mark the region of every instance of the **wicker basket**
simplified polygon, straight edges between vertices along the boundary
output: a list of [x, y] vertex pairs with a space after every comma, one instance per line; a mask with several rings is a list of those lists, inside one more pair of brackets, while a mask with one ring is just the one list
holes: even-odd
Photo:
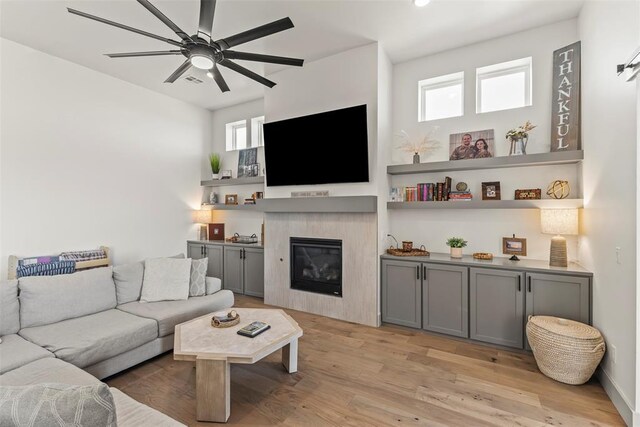
[[548, 316], [529, 316], [526, 331], [528, 339], [538, 366], [541, 372], [547, 376], [560, 382], [573, 385], [585, 384], [590, 378], [605, 354], [605, 344], [601, 333], [596, 329], [580, 322]]

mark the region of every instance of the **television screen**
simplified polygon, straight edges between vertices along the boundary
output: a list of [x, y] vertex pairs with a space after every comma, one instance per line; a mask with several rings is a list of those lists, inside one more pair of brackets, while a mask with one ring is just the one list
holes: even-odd
[[266, 177], [266, 186], [274, 186], [367, 182], [369, 181], [367, 118], [366, 105], [352, 107], [263, 124], [265, 155]]

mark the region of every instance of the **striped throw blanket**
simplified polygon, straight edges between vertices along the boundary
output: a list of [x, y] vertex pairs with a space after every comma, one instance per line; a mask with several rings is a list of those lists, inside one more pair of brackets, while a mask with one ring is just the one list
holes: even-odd
[[107, 256], [104, 250], [99, 249], [97, 250], [73, 251], [61, 253], [59, 257], [61, 261], [74, 261], [76, 262], [93, 260], [106, 258]]
[[19, 265], [17, 268], [17, 277], [36, 276], [44, 276], [64, 274], [70, 274], [75, 272], [75, 261], [57, 261], [57, 262], [33, 264], [27, 265]]

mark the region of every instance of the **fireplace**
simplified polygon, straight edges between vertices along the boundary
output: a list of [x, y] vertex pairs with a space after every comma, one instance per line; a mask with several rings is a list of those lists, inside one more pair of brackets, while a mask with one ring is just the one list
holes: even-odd
[[342, 241], [338, 240], [290, 237], [290, 266], [291, 288], [294, 289], [337, 296], [342, 296]]

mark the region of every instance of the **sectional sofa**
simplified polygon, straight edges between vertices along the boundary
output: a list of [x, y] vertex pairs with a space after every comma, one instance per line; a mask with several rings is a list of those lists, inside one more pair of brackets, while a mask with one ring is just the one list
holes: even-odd
[[[219, 281], [209, 287], [209, 294], [178, 301], [139, 302], [144, 272], [144, 262], [114, 267], [103, 267], [67, 275], [30, 277], [0, 283], [0, 386], [13, 386], [43, 383], [59, 383], [75, 385], [99, 384], [100, 380], [172, 349], [175, 325], [196, 317], [233, 306], [234, 300], [232, 292], [220, 289]], [[170, 418], [130, 398], [118, 390], [112, 389], [119, 426], [164, 425], [181, 425]]]

